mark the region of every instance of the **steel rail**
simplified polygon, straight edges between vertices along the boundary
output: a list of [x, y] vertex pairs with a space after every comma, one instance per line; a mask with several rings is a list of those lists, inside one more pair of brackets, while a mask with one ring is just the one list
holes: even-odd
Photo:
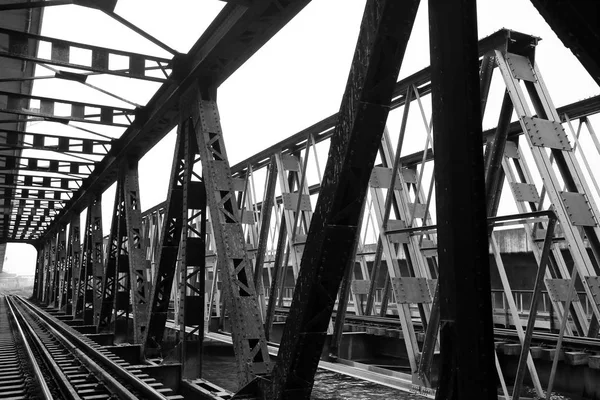
[[[15, 315], [15, 321], [18, 314], [30, 336], [34, 342], [37, 349], [42, 356], [46, 364], [49, 368], [57, 383], [62, 390], [62, 394], [73, 400], [81, 399], [81, 398], [73, 387], [69, 382], [67, 378], [50, 354], [40, 339], [35, 333], [33, 328], [25, 318], [21, 312], [16, 306], [12, 304], [13, 300], [8, 297], [6, 299], [11, 313]], [[41, 383], [39, 380], [40, 387], [44, 394], [44, 398], [53, 399], [52, 394], [51, 394], [45, 381], [41, 378]], [[28, 357], [32, 357], [33, 354], [27, 340], [24, 340], [24, 344], [28, 350]], [[40, 378], [42, 376], [37, 362], [34, 367], [36, 378], [38, 381], [38, 370]], [[18, 329], [22, 332], [20, 325]], [[46, 391], [49, 397], [46, 397]]]
[[41, 396], [44, 400], [52, 400], [53, 398], [52, 394], [43, 376], [32, 349], [17, 317], [17, 315], [8, 297], [6, 297], [7, 305], [9, 310], [9, 314], [13, 316], [15, 325], [23, 344], [27, 358], [33, 370], [33, 374], [36, 382], [37, 382]]
[[95, 349], [88, 343], [79, 337], [68, 328], [64, 327], [52, 318], [45, 312], [34, 307], [26, 300], [19, 296], [18, 300], [34, 314], [39, 317], [59, 340], [80, 357], [87, 367], [93, 366], [94, 373], [99, 373], [106, 385], [110, 384], [110, 389], [116, 388], [126, 399], [135, 400], [139, 398], [124, 387], [115, 377], [119, 378], [128, 383], [136, 391], [146, 399], [151, 400], [168, 400], [168, 397], [163, 395], [152, 387], [124, 368], [123, 368]]

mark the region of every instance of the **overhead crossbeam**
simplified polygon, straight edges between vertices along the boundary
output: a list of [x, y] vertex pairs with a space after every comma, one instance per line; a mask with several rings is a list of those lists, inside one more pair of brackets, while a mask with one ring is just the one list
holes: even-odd
[[316, 208], [312, 218], [290, 311], [284, 330], [277, 361], [273, 374], [272, 392], [267, 398], [280, 399], [288, 398], [308, 399], [314, 382], [314, 376], [326, 337], [326, 333], [339, 286], [352, 254], [353, 244], [360, 229], [358, 225], [368, 183], [390, 108], [392, 94], [420, 1], [379, 1], [369, 0], [366, 5], [358, 41], [336, 127], [331, 140], [329, 156]]
[[[80, 122], [121, 127], [128, 127], [130, 123], [115, 122], [115, 118], [134, 116], [136, 110], [104, 105], [81, 102], [15, 93], [3, 91], [0, 91], [0, 112], [11, 114], [38, 117], [51, 121], [64, 123], [75, 122]], [[39, 101], [40, 108], [30, 108], [31, 101]], [[62, 107], [67, 107], [64, 114], [59, 114], [57, 108]]]
[[[0, 171], [27, 170], [27, 171], [44, 172], [60, 173], [72, 175], [87, 175], [91, 170], [91, 168], [96, 164], [92, 162], [72, 161], [66, 161], [55, 159], [40, 158], [17, 156], [6, 154], [0, 154], [0, 163], [4, 160], [4, 166], [0, 166]], [[88, 172], [81, 172], [83, 168], [87, 168]]]
[[30, 149], [57, 152], [61, 152], [67, 154], [72, 153], [85, 155], [102, 156], [108, 152], [111, 141], [84, 138], [68, 136], [52, 135], [48, 134], [10, 130], [0, 128], [0, 138], [5, 138], [4, 142], [0, 144], [0, 151], [5, 150], [19, 150]]
[[[83, 44], [45, 36], [2, 28], [0, 28], [0, 35], [8, 38], [8, 50], [0, 49], [0, 57], [10, 58], [52, 65], [111, 75], [157, 82], [163, 82], [167, 79], [148, 75], [148, 67], [158, 66], [165, 70], [170, 68], [171, 60], [154, 56]], [[31, 54], [33, 50], [38, 48], [40, 43], [51, 43], [51, 53], [50, 58], [43, 58]], [[60, 71], [56, 77], [82, 82], [86, 81], [87, 75], [79, 74], [74, 72]], [[71, 62], [73, 52], [90, 54], [86, 64]], [[110, 67], [118, 62], [127, 62], [128, 67], [126, 69]]]

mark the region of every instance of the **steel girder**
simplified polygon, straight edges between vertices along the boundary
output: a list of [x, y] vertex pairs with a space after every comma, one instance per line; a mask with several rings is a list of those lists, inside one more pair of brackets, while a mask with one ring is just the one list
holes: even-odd
[[138, 160], [173, 128], [179, 121], [178, 105], [182, 94], [198, 80], [203, 81], [205, 86], [217, 87], [223, 82], [308, 4], [311, 0], [279, 0], [276, 7], [270, 0], [256, 0], [249, 6], [231, 3], [226, 5], [192, 48], [186, 55], [177, 55], [173, 62], [173, 72], [169, 81], [164, 83], [145, 107], [137, 112], [134, 122], [119, 139], [115, 141], [107, 156], [99, 163], [86, 181], [84, 189], [77, 191], [52, 223], [67, 222], [71, 215], [81, 212], [96, 193], [101, 193], [116, 180], [121, 162], [126, 159]]
[[361, 26], [358, 41], [336, 127], [331, 140], [329, 156], [316, 209], [311, 222], [289, 316], [286, 322], [276, 365], [273, 371], [273, 381], [269, 398], [309, 398], [320, 354], [325, 341], [327, 329], [340, 283], [353, 255], [351, 251], [359, 228], [358, 223], [369, 179], [391, 103], [393, 90], [411, 31], [419, 1], [368, 1]]
[[[170, 68], [171, 60], [163, 58], [84, 44], [8, 29], [0, 28], [0, 35], [7, 35], [9, 44], [8, 49], [0, 51], [0, 57], [12, 58], [46, 64], [103, 74], [160, 82], [164, 82], [166, 79], [147, 75], [147, 63], [155, 63], [157, 68], [164, 70]], [[87, 50], [93, 52], [89, 65], [70, 63], [70, 54], [72, 50]], [[31, 55], [29, 50], [31, 41], [34, 48], [41, 41], [51, 44], [51, 58], [43, 58]], [[55, 76], [60, 79], [65, 79], [85, 83], [88, 74], [63, 71], [58, 71]], [[129, 67], [125, 69], [114, 70], [109, 67], [110, 59], [116, 56], [127, 58]]]
[[145, 258], [145, 246], [142, 238], [141, 209], [139, 190], [137, 161], [123, 163], [117, 185], [106, 266], [102, 265], [102, 271], [97, 277], [99, 281], [97, 289], [99, 293], [99, 298], [95, 306], [97, 317], [94, 322], [101, 329], [109, 328], [111, 324], [111, 313], [115, 313], [115, 329], [117, 322], [117, 316], [125, 316], [122, 329], [124, 334], [129, 338], [129, 330], [130, 294], [131, 296], [131, 310], [133, 333], [132, 337], [133, 343], [141, 343], [147, 324], [145, 320], [149, 291], [149, 264]]

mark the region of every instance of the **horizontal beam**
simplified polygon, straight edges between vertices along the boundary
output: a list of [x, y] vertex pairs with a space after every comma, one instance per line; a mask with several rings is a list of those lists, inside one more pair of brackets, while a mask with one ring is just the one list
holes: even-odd
[[[154, 63], [166, 69], [170, 68], [171, 60], [159, 57], [84, 44], [45, 36], [2, 28], [0, 28], [0, 34], [8, 37], [8, 50], [0, 49], [0, 57], [3, 57], [52, 65], [111, 75], [157, 82], [165, 82], [166, 79], [146, 75], [146, 63]], [[73, 50], [84, 50], [91, 51], [90, 64], [79, 64], [70, 62], [70, 55]], [[51, 58], [43, 58], [30, 54], [33, 49], [37, 48], [40, 42], [51, 43]], [[124, 70], [118, 70], [110, 69], [110, 60], [118, 56], [128, 58], [128, 68]], [[78, 80], [75, 73], [60, 71], [66, 75], [73, 74], [74, 80]], [[86, 77], [82, 74], [83, 83]]]
[[[116, 123], [114, 121], [115, 117], [124, 116], [133, 116], [136, 110], [104, 105], [37, 96], [15, 93], [4, 91], [0, 91], [0, 98], [5, 99], [6, 107], [0, 107], [0, 112], [12, 114], [38, 117], [59, 122], [69, 122], [73, 121], [96, 124], [107, 125], [122, 127], [128, 127], [130, 124]], [[55, 109], [57, 104], [63, 104], [71, 107], [69, 116], [55, 114]], [[30, 100], [35, 100], [40, 102], [40, 109], [30, 108]], [[97, 110], [97, 114], [90, 114], [90, 109]], [[98, 120], [91, 118], [99, 118]]]

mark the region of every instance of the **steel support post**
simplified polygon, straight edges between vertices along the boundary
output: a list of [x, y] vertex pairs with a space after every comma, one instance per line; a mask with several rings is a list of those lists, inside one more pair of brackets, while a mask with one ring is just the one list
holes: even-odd
[[[84, 233], [84, 239], [81, 254], [81, 263], [79, 269], [79, 276], [73, 290], [74, 296], [73, 300], [74, 304], [74, 318], [83, 318], [86, 324], [94, 324], [94, 312], [96, 300], [96, 284], [101, 296], [101, 289], [102, 281], [97, 282], [94, 274], [98, 268], [94, 267], [99, 263], [95, 260], [100, 256], [100, 267], [102, 260], [102, 230], [101, 197], [91, 200], [88, 205], [86, 217], [86, 225]], [[100, 251], [99, 255], [95, 250]]]
[[530, 357], [530, 347], [536, 321], [539, 301], [542, 295], [541, 291], [544, 286], [544, 279], [552, 245], [554, 233], [554, 228], [556, 224], [556, 217], [552, 215], [547, 226], [541, 258], [535, 280], [527, 326], [525, 332], [525, 336], [522, 343], [522, 347], [513, 390], [512, 399], [519, 400], [521, 394], [521, 390], [526, 370], [528, 357]]
[[74, 307], [73, 301], [76, 288], [75, 283], [76, 282], [75, 277], [79, 275], [81, 249], [80, 224], [80, 215], [75, 215], [69, 225], [69, 235], [67, 243], [67, 268], [69, 272], [68, 278], [69, 280], [66, 296], [66, 311], [67, 315], [72, 315]]
[[34, 300], [38, 301], [40, 296], [41, 290], [41, 285], [43, 281], [43, 272], [44, 250], [44, 246], [38, 243], [36, 246], [37, 254], [36, 265], [32, 298]]
[[65, 288], [67, 274], [66, 267], [66, 226], [59, 226], [59, 231], [57, 235], [56, 265], [57, 271], [57, 278], [55, 304], [57, 308], [62, 310], [66, 299], [64, 295], [66, 287]]
[[271, 398], [276, 399], [292, 398], [299, 399], [308, 399], [314, 382], [314, 376], [326, 337], [326, 333], [340, 283], [350, 260], [353, 256], [353, 244], [360, 232], [359, 219], [369, 180], [390, 108], [391, 97], [414, 21], [419, 1], [370, 1], [366, 5], [357, 45], [340, 111], [338, 120], [331, 142], [328, 160], [316, 208], [312, 218], [290, 311], [285, 326], [273, 379]]
[[[117, 324], [116, 315], [113, 321], [113, 314], [119, 310], [128, 310], [129, 306], [129, 298], [128, 287], [125, 285], [125, 290], [117, 291], [117, 281], [122, 272], [128, 272], [127, 261], [122, 262], [123, 238], [126, 237], [125, 224], [123, 216], [122, 182], [118, 181], [116, 187], [115, 199], [112, 216], [111, 227], [109, 235], [108, 246], [105, 263], [105, 270], [102, 288], [102, 300], [99, 319], [98, 320], [98, 332], [109, 331], [115, 333]], [[128, 321], [124, 324], [127, 330]], [[117, 266], [125, 269], [117, 270]]]
[[441, 374], [436, 399], [497, 399], [489, 262], [487, 234], [484, 174], [481, 140], [481, 115], [480, 86], [478, 73], [477, 26], [476, 4], [474, 0], [430, 0], [429, 5], [432, 106], [433, 112], [436, 196], [441, 328]]
[[50, 247], [49, 264], [48, 270], [49, 272], [49, 277], [47, 287], [47, 294], [45, 302], [48, 307], [55, 307], [56, 291], [56, 286], [58, 281], [57, 272], [58, 272], [57, 265], [57, 233], [53, 232], [51, 235]]
[[[365, 207], [366, 201], [363, 199], [362, 209], [357, 223], [358, 233], [355, 239], [351, 253], [353, 256], [348, 259], [348, 263], [339, 291], [335, 322], [333, 332], [330, 343], [330, 357], [337, 359], [339, 355], [339, 348], [342, 342], [343, 330], [345, 322], [349, 300], [352, 289], [352, 283], [357, 256], [356, 254], [360, 240], [360, 230], [365, 212]], [[360, 311], [361, 304], [355, 300], [359, 297], [357, 295], [354, 302], [355, 314], [361, 315]]]
[[102, 286], [104, 278], [104, 260], [103, 237], [101, 200], [99, 197], [91, 207], [91, 232], [89, 252], [90, 260], [88, 267], [92, 269], [87, 272], [87, 290], [89, 290], [93, 298], [92, 302], [93, 312], [93, 324], [98, 324], [102, 300]]
[[255, 264], [254, 279], [255, 285], [258, 289], [262, 285], [264, 265], [267, 246], [273, 208], [275, 190], [277, 179], [277, 166], [274, 157], [271, 157], [269, 165], [267, 168], [266, 187], [261, 205], [261, 222]]
[[195, 379], [201, 377], [202, 371], [202, 349], [204, 334], [205, 285], [206, 270], [205, 265], [206, 241], [206, 223], [207, 219], [206, 208], [207, 203], [205, 185], [198, 171], [194, 172], [194, 165], [199, 161], [197, 144], [192, 120], [188, 117], [182, 119], [181, 124], [184, 165], [182, 172], [182, 195], [181, 206], [178, 211], [181, 215], [181, 228], [177, 269], [177, 281], [179, 285], [179, 307], [178, 311], [179, 333], [179, 358], [182, 365], [182, 377], [189, 379]]
[[132, 309], [133, 317], [133, 343], [141, 343], [147, 325], [146, 314], [149, 301], [149, 264], [145, 257], [145, 245], [142, 239], [141, 210], [137, 159], [123, 163], [122, 169], [122, 190], [124, 213], [126, 224], [127, 246]]
[[[165, 207], [165, 215], [160, 234], [160, 240], [156, 256], [157, 266], [150, 295], [151, 302], [147, 312], [148, 327], [143, 341], [147, 356], [163, 347], [163, 338], [173, 286], [173, 282], [178, 266], [183, 227], [187, 223], [188, 205], [196, 207], [199, 201], [200, 190], [198, 179], [191, 183], [189, 176], [193, 171], [194, 164], [198, 161], [198, 152], [195, 138], [189, 131], [186, 120], [182, 117], [178, 129], [169, 185]], [[188, 199], [184, 210], [184, 198]], [[190, 182], [195, 189], [190, 191]], [[188, 309], [192, 310], [195, 306], [189, 305]], [[195, 260], [191, 265], [196, 265], [197, 261]], [[180, 309], [186, 309], [185, 304]], [[199, 252], [204, 249], [195, 249]], [[179, 284], [183, 283], [180, 279]]]
[[272, 271], [273, 271], [270, 289], [269, 290], [269, 297], [265, 319], [265, 334], [268, 341], [270, 338], [270, 334], [274, 319], [276, 306], [281, 291], [282, 283], [285, 279], [284, 275], [285, 271], [284, 265], [281, 264], [287, 262], [287, 257], [285, 257], [286, 249], [287, 248], [286, 243], [287, 236], [286, 234], [285, 219], [282, 211], [282, 216], [279, 229], [276, 251], [272, 266]]
[[232, 338], [237, 364], [237, 372], [239, 383], [243, 386], [257, 376], [264, 375], [270, 372], [271, 364], [259, 308], [258, 298], [254, 283], [252, 265], [248, 255], [238, 208], [236, 202], [232, 178], [216, 103], [213, 96], [200, 94], [199, 88], [192, 88], [185, 103], [184, 115], [191, 119], [190, 123], [195, 131], [205, 182], [207, 202], [211, 218], [212, 230], [216, 244], [218, 265], [232, 329]]

